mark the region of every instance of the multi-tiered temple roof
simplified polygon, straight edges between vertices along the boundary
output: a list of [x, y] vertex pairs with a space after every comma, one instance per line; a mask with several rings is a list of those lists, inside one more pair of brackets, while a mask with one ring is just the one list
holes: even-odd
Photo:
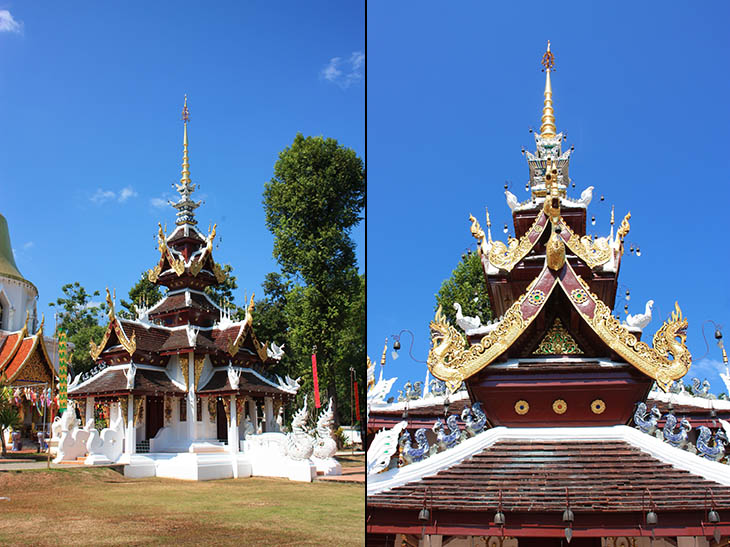
[[[200, 204], [191, 197], [197, 186], [191, 182], [188, 149], [188, 131], [189, 113], [186, 99], [182, 117], [184, 125], [182, 176], [176, 188], [180, 198], [171, 204], [176, 210], [176, 228], [168, 235], [159, 223], [158, 236], [159, 261], [147, 273], [149, 281], [168, 290], [161, 300], [149, 308], [136, 302], [136, 319], [125, 319], [116, 315], [113, 299], [107, 289], [108, 323], [100, 345], [91, 343], [91, 354], [97, 365], [92, 373], [76, 377], [69, 389], [70, 397], [136, 395], [179, 395], [193, 388], [197, 394], [219, 395], [236, 393], [273, 396], [281, 399], [292, 395], [291, 389], [270, 372], [275, 361], [253, 331], [254, 298], [252, 294], [243, 320], [234, 321], [223, 303], [215, 303], [204, 290], [225, 281], [225, 273], [213, 256], [213, 242], [216, 236], [215, 224], [206, 235], [198, 229], [194, 212]], [[194, 358], [194, 378], [190, 378], [187, 356], [192, 354]], [[229, 369], [235, 373], [229, 381]]]

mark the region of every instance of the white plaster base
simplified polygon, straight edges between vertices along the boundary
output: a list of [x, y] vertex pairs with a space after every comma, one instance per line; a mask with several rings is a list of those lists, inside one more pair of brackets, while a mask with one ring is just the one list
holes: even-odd
[[242, 478], [251, 477], [251, 464], [244, 457], [224, 452], [199, 454], [195, 453], [164, 453], [134, 454], [129, 458], [129, 462], [124, 468], [125, 477], [133, 478], [160, 477], [187, 480], [214, 480], [238, 477]]
[[331, 457], [329, 458], [323, 459], [312, 457], [311, 460], [314, 464], [318, 475], [322, 475], [326, 476], [331, 475], [342, 475], [342, 468], [340, 463], [336, 459]]
[[86, 465], [108, 465], [114, 463], [103, 454], [91, 454], [85, 458], [84, 463]]

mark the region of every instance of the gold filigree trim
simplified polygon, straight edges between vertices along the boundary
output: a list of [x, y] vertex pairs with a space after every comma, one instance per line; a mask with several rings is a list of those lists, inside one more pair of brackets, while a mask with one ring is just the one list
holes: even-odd
[[584, 353], [580, 348], [575, 340], [565, 328], [559, 318], [556, 318], [552, 326], [547, 332], [533, 354], [538, 355], [561, 355], [565, 354], [572, 355], [580, 355]]
[[213, 272], [216, 279], [218, 283], [222, 283], [226, 280], [226, 275], [224, 271], [218, 263], [214, 263], [213, 266]]
[[612, 251], [609, 242], [604, 238], [600, 238], [593, 240], [589, 235], [580, 236], [572, 231], [566, 222], [561, 217], [561, 228], [569, 233], [570, 237], [565, 243], [571, 251], [588, 265], [591, 269], [604, 264], [610, 260]]
[[131, 338], [128, 338], [117, 320], [115, 316], [108, 325], [100, 344], [98, 345], [92, 340], [89, 341], [90, 347], [90, 354], [93, 360], [96, 361], [104, 350], [113, 331], [117, 336], [119, 342], [128, 353], [130, 356], [136, 351], [136, 333], [133, 331]]
[[135, 397], [134, 403], [134, 407], [133, 420], [135, 427], [139, 426], [143, 423], [144, 417], [144, 405], [145, 399], [144, 395], [139, 397]]
[[185, 391], [189, 391], [189, 364], [188, 357], [184, 355], [185, 359], [183, 363], [183, 355], [178, 355], [178, 363], [180, 367], [185, 383]]
[[519, 239], [509, 238], [507, 245], [500, 241], [492, 241], [488, 257], [490, 263], [495, 266], [508, 272], [527, 255], [539, 239], [537, 236], [532, 242], [529, 237], [530, 234], [541, 235], [548, 223], [547, 220], [544, 224], [540, 225], [540, 221], [545, 217], [542, 211], [536, 218], [529, 230], [522, 236]]
[[209, 420], [212, 424], [216, 422], [217, 414], [217, 399], [213, 396], [208, 396], [207, 406], [209, 414]]
[[198, 390], [199, 388], [198, 384], [204, 365], [205, 360], [205, 356], [196, 356], [194, 359], [194, 381], [195, 389]]
[[576, 274], [576, 277], [595, 302], [595, 309], [592, 317], [585, 313], [582, 306], [574, 305], [575, 308], [604, 342], [620, 356], [648, 376], [655, 379], [659, 387], [666, 392], [674, 381], [682, 377], [688, 372], [692, 359], [689, 351], [685, 344], [686, 340], [687, 319], [683, 317], [679, 305], [675, 301], [675, 309], [668, 320], [664, 322], [653, 338], [653, 347], [637, 339], [611, 312], [609, 308], [594, 294], [589, 292], [589, 287], [581, 277]]
[[162, 270], [162, 266], [159, 264], [152, 269], [148, 270], [147, 275], [148, 280], [153, 283], [156, 283]]

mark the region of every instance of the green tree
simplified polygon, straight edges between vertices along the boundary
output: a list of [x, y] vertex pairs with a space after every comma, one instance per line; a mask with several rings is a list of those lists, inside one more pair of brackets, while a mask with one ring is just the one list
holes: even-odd
[[118, 315], [123, 318], [130, 319], [135, 319], [137, 315], [136, 312], [136, 306], [140, 305], [144, 306], [151, 307], [163, 298], [163, 294], [159, 286], [148, 280], [147, 272], [142, 272], [140, 280], [129, 290], [129, 301], [122, 299], [120, 301], [122, 308], [118, 311]]
[[472, 252], [464, 255], [453, 271], [450, 277], [443, 282], [440, 289], [436, 295], [435, 311], [440, 305], [445, 316], [452, 324], [456, 324], [456, 311], [453, 303], [460, 303], [464, 316], [479, 316], [484, 324], [492, 317], [491, 309], [485, 280], [480, 259], [478, 253]]
[[[354, 243], [350, 236], [351, 229], [362, 220], [365, 186], [363, 163], [353, 150], [340, 146], [336, 140], [297, 134], [292, 145], [281, 152], [274, 168], [274, 176], [265, 186], [263, 198], [267, 226], [274, 236], [274, 255], [281, 267], [282, 277], [292, 284], [284, 304], [289, 328], [287, 339], [290, 353], [300, 360], [316, 347], [320, 385], [325, 387], [327, 397], [334, 398], [335, 416], [339, 424], [339, 404], [349, 399], [349, 391], [342, 386], [349, 385], [349, 375], [342, 372], [355, 365], [363, 378], [365, 358], [349, 363], [341, 360], [353, 357], [343, 346], [344, 329], [362, 325], [362, 321], [351, 319], [355, 309], [364, 315], [357, 305], [363, 284], [357, 270]], [[304, 374], [305, 381], [311, 383], [311, 374]], [[305, 360], [298, 366], [307, 369]]]
[[20, 417], [17, 408], [13, 405], [11, 400], [12, 394], [10, 388], [8, 387], [4, 377], [0, 377], [0, 439], [1, 453], [2, 457], [6, 457], [7, 451], [5, 440], [5, 432], [9, 429], [13, 429], [19, 427], [20, 423]]
[[107, 308], [105, 303], [97, 303], [92, 301], [93, 297], [99, 296], [99, 291], [89, 293], [77, 282], [67, 284], [62, 287], [63, 296], [48, 305], [60, 308], [57, 313], [58, 327], [67, 331], [68, 341], [74, 345], [71, 361], [72, 368], [75, 375], [88, 371], [95, 365], [89, 353], [89, 340], [94, 340], [97, 344], [101, 342], [105, 329], [102, 325], [106, 323], [103, 313]]

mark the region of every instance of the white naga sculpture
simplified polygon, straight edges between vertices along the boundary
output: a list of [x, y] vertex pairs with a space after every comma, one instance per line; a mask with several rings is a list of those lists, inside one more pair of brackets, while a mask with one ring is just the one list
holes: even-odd
[[643, 331], [643, 330], [650, 322], [652, 318], [652, 309], [654, 304], [654, 300], [649, 300], [645, 306], [645, 311], [643, 314], [627, 315], [625, 322], [626, 325], [631, 328]]
[[305, 395], [303, 406], [294, 416], [292, 422], [292, 432], [286, 435], [285, 447], [286, 455], [292, 459], [297, 460], [304, 460], [310, 458], [313, 452], [314, 444], [314, 440], [307, 432], [305, 426], [307, 419], [307, 396]]
[[333, 431], [332, 426], [334, 422], [333, 401], [331, 397], [327, 408], [322, 411], [317, 421], [316, 430], [316, 437], [313, 452], [314, 457], [322, 459], [332, 458], [337, 450], [337, 445], [332, 435]]
[[375, 363], [368, 358], [367, 363], [368, 384], [367, 399], [367, 413], [368, 417], [371, 407], [383, 404], [394, 383], [398, 377], [386, 380], [383, 380], [381, 371], [381, 376], [377, 383], [374, 380], [374, 375]]
[[391, 459], [398, 451], [398, 443], [400, 435], [407, 425], [405, 420], [397, 424], [391, 429], [384, 429], [375, 434], [367, 453], [367, 474], [370, 475], [383, 471], [389, 468]]

